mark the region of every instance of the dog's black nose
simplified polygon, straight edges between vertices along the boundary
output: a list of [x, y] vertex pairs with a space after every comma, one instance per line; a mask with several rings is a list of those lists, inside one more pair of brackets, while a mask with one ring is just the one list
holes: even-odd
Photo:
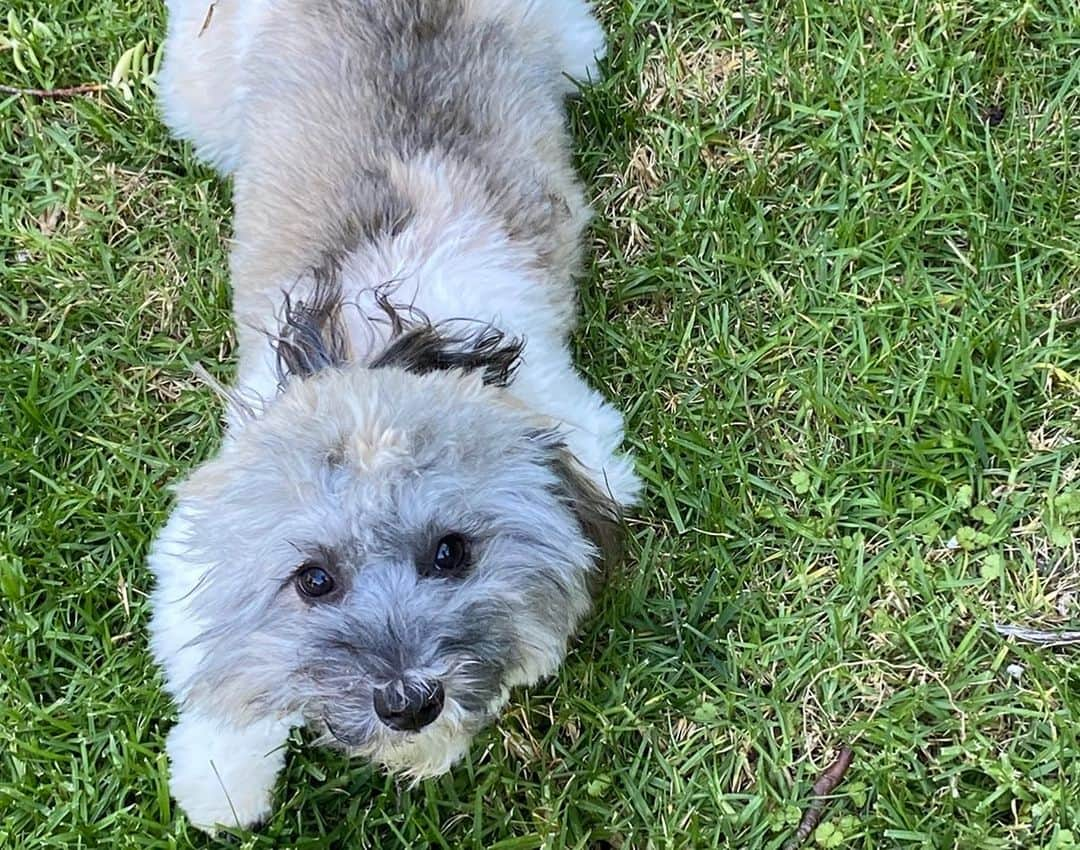
[[438, 682], [405, 682], [397, 680], [374, 690], [373, 700], [376, 713], [385, 725], [396, 731], [416, 731], [432, 723], [439, 715], [443, 708], [445, 695], [442, 684]]

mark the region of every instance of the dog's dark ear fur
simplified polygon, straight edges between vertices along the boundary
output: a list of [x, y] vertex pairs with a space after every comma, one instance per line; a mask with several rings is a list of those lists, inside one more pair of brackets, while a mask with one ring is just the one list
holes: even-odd
[[608, 494], [604, 492], [590, 479], [556, 432], [548, 431], [538, 431], [530, 434], [530, 438], [539, 440], [548, 446], [550, 466], [557, 478], [556, 494], [574, 513], [583, 532], [596, 548], [600, 567], [607, 568], [614, 566], [622, 556], [622, 511], [617, 502]]
[[[383, 294], [377, 294], [376, 302], [390, 323], [390, 339], [386, 347], [367, 364], [371, 368], [397, 367], [416, 374], [455, 369], [481, 372], [485, 385], [508, 386], [520, 362], [524, 346], [523, 339], [511, 338], [493, 326], [477, 322], [473, 331], [460, 331], [463, 321], [434, 324], [416, 308], [398, 308]], [[341, 367], [351, 359], [348, 335], [341, 318], [343, 303], [342, 290], [336, 264], [332, 262], [313, 270], [314, 286], [308, 299], [294, 302], [287, 293], [279, 334], [272, 340], [276, 351], [279, 390], [293, 377], [306, 378], [323, 369]]]
[[402, 312], [385, 298], [380, 296], [378, 304], [388, 316], [392, 330], [391, 340], [387, 347], [369, 363], [370, 368], [396, 367], [417, 374], [456, 369], [468, 372], [481, 371], [484, 384], [503, 387], [509, 385], [520, 362], [525, 342], [518, 338], [509, 338], [500, 330], [490, 325], [478, 323], [475, 330], [468, 332], [449, 329], [449, 323], [432, 324], [420, 311], [409, 309], [407, 318], [403, 318]]
[[284, 387], [291, 377], [306, 378], [325, 368], [340, 367], [350, 360], [348, 336], [341, 320], [342, 292], [335, 265], [314, 269], [314, 287], [311, 295], [307, 300], [294, 303], [286, 293], [281, 329], [273, 342], [276, 352], [279, 389]]

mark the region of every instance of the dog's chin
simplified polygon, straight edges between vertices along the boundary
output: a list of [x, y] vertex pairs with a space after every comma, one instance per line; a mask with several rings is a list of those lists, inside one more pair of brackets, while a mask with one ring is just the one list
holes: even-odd
[[428, 726], [418, 732], [401, 732], [392, 730], [374, 720], [371, 733], [363, 737], [325, 720], [321, 723], [326, 733], [323, 740], [351, 756], [371, 761], [392, 773], [416, 780], [444, 774], [467, 753], [474, 735], [493, 720], [506, 702], [506, 698], [502, 696], [492, 701], [484, 712], [467, 712], [454, 702], [448, 702], [441, 715]]
[[364, 755], [370, 760], [378, 764], [388, 771], [416, 781], [445, 773], [468, 752], [472, 737], [471, 733], [445, 731], [434, 726], [418, 733], [397, 733], [383, 741], [375, 751]]

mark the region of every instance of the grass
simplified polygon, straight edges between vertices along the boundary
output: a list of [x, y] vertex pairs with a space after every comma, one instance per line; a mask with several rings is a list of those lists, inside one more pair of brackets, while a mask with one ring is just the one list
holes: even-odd
[[[1080, 844], [1080, 677], [1073, 650], [1030, 649], [994, 635], [995, 620], [1053, 628], [1080, 620], [1080, 8], [1068, 0], [767, 0], [735, 7], [709, 0], [606, 0], [602, 13], [612, 38], [607, 78], [572, 108], [581, 168], [597, 200], [594, 260], [584, 283], [581, 368], [623, 406], [649, 492], [631, 527], [630, 556], [558, 679], [521, 695], [454, 774], [410, 789], [330, 753], [293, 746], [275, 817], [262, 831], [221, 839], [244, 847], [779, 848], [792, 832], [812, 781], [846, 742], [856, 759], [811, 847], [1076, 849]], [[168, 798], [163, 736], [174, 716], [145, 648], [148, 541], [169, 507], [166, 484], [215, 448], [219, 411], [188, 365], [231, 357], [227, 280], [228, 190], [165, 133], [155, 114], [150, 76], [161, 41], [164, 11], [146, 0], [15, 0], [0, 27], [0, 84], [34, 87], [109, 81], [124, 52], [145, 40], [145, 50], [105, 93], [54, 102], [10, 95], [0, 98], [0, 596], [0, 846], [14, 848], [215, 847], [184, 821]]]

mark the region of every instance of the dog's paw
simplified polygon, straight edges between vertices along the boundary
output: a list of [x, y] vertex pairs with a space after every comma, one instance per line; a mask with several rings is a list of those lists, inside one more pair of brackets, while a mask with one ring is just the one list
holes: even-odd
[[291, 724], [278, 719], [262, 721], [239, 729], [205, 715], [183, 714], [168, 736], [167, 749], [171, 765], [170, 791], [192, 824], [211, 834], [221, 827], [254, 827], [267, 819], [272, 810], [273, 789], [277, 776], [284, 764], [284, 746]]

